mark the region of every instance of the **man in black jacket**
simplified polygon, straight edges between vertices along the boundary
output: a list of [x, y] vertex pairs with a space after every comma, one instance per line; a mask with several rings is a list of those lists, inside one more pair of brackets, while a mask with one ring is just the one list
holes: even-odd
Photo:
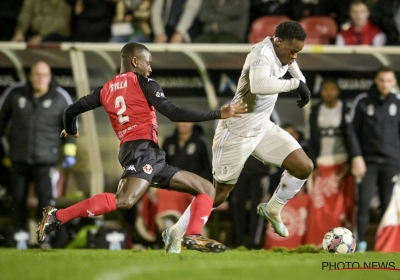
[[[47, 205], [54, 205], [55, 189], [54, 177], [58, 172], [55, 166], [59, 158], [60, 150], [60, 144], [64, 142], [64, 156], [63, 167], [70, 167], [76, 163], [75, 157], [76, 149], [75, 140], [71, 137], [63, 140], [58, 136], [63, 128], [63, 111], [72, 101], [68, 93], [63, 89], [51, 82], [51, 71], [49, 65], [44, 62], [38, 62], [32, 66], [29, 75], [29, 83], [16, 83], [6, 89], [0, 100], [0, 136], [6, 135], [10, 146], [9, 157], [12, 163], [11, 172], [11, 188], [13, 199], [13, 225], [16, 232], [25, 230], [27, 218], [26, 204], [29, 183], [33, 182], [39, 202], [38, 209], [41, 209]], [[26, 246], [22, 242], [18, 244], [22, 248]]]
[[385, 211], [391, 198], [393, 188], [398, 176], [400, 159], [400, 99], [398, 95], [392, 93], [391, 91], [396, 84], [396, 78], [393, 69], [389, 67], [382, 67], [378, 71], [375, 77], [375, 83], [368, 92], [360, 94], [355, 98], [350, 116], [353, 133], [350, 141], [351, 149], [355, 156], [352, 160], [352, 172], [360, 182], [358, 186], [358, 212], [357, 217], [358, 239], [359, 242], [357, 246], [358, 251], [363, 251], [367, 250], [366, 236], [369, 224], [369, 208], [370, 202], [375, 193], [375, 186], [378, 185], [378, 192], [380, 200], [380, 210], [382, 216]]

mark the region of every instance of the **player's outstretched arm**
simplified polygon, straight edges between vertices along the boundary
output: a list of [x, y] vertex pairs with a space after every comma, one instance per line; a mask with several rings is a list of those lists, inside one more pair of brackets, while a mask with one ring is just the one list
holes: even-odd
[[197, 110], [176, 106], [167, 98], [165, 96], [161, 87], [154, 81], [150, 79], [139, 77], [140, 81], [139, 82], [146, 97], [150, 104], [154, 106], [155, 109], [173, 122], [197, 122], [220, 119], [223, 119], [231, 117], [240, 117], [239, 114], [247, 112], [247, 105], [240, 101], [229, 105], [223, 106], [218, 110], [211, 111], [201, 110]]

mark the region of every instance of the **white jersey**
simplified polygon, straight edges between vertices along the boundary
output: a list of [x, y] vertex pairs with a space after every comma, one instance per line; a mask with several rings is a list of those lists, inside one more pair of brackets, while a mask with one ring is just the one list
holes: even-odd
[[[247, 56], [245, 63], [243, 67], [236, 92], [232, 102], [233, 103], [242, 99], [248, 106], [248, 113], [242, 114], [242, 118], [230, 118], [219, 122], [219, 126], [227, 126], [230, 132], [243, 137], [253, 137], [263, 132], [274, 125], [269, 119], [273, 110], [279, 93], [290, 91], [299, 87], [299, 80], [306, 81], [296, 62], [293, 62], [290, 66], [282, 64], [276, 55], [270, 37], [267, 37], [261, 42], [254, 45], [251, 52]], [[294, 77], [291, 79], [279, 79], [288, 71]]]

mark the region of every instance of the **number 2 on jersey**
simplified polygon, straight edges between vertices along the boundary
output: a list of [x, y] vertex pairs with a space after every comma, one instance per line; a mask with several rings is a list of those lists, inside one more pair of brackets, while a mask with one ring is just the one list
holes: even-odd
[[115, 100], [115, 107], [117, 108], [121, 107], [122, 108], [118, 110], [117, 114], [119, 119], [119, 123], [122, 124], [123, 124], [129, 121], [129, 116], [125, 116], [121, 115], [126, 111], [126, 104], [124, 99], [123, 96], [117, 96], [117, 98]]

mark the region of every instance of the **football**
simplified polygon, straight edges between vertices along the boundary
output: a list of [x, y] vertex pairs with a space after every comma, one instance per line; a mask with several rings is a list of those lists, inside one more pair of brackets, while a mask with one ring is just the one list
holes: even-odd
[[322, 244], [324, 250], [330, 253], [345, 254], [350, 254], [354, 253], [356, 246], [356, 240], [352, 232], [346, 228], [342, 227], [337, 227], [332, 229], [326, 233], [323, 239]]

